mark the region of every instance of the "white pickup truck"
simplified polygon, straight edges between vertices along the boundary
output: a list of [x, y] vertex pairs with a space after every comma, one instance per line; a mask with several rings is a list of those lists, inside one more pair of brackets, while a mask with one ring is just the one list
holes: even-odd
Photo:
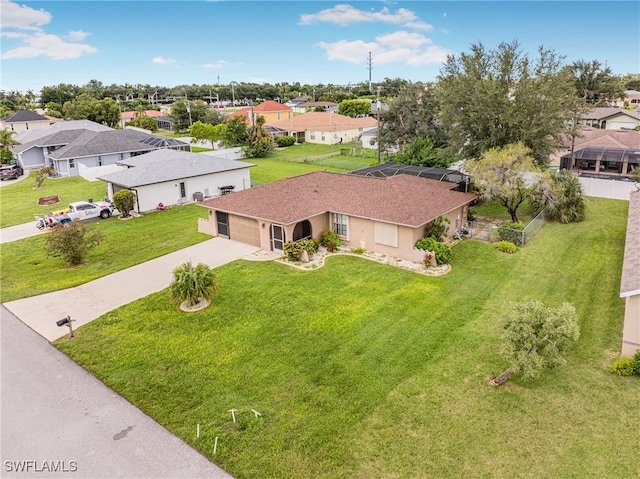
[[36, 225], [39, 229], [43, 229], [48, 226], [52, 227], [58, 224], [63, 225], [77, 219], [81, 221], [99, 217], [105, 219], [109, 217], [113, 214], [114, 208], [113, 204], [107, 201], [91, 202], [80, 201], [71, 203], [68, 208], [62, 211], [53, 213], [48, 213], [43, 218], [37, 217]]

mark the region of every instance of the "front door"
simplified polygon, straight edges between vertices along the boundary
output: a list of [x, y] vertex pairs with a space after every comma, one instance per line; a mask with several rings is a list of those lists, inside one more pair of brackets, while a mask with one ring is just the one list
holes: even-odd
[[216, 216], [217, 228], [218, 236], [222, 236], [230, 239], [229, 228], [229, 223], [228, 214], [224, 212], [216, 211]]
[[282, 252], [283, 250], [285, 239], [284, 229], [281, 225], [271, 224], [271, 248], [273, 251]]

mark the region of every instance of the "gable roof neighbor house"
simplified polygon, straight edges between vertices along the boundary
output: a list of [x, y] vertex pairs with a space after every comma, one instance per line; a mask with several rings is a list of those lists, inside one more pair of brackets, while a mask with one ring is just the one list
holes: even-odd
[[233, 186], [234, 190], [241, 190], [250, 187], [250, 179], [249, 170], [254, 164], [190, 152], [167, 149], [160, 149], [141, 155], [125, 159], [118, 162], [125, 169], [99, 176], [98, 179], [107, 182], [108, 197], [112, 199], [114, 193], [122, 189], [136, 190], [138, 200], [137, 211], [141, 212], [155, 209], [159, 203], [169, 206], [207, 197], [222, 194], [224, 187]]
[[13, 114], [0, 118], [0, 129], [4, 129], [20, 133], [24, 131], [39, 130], [49, 127], [51, 123], [49, 119], [31, 110], [19, 110]]
[[256, 119], [258, 115], [265, 117], [265, 125], [270, 125], [279, 120], [292, 117], [293, 110], [288, 106], [272, 100], [268, 100], [253, 107], [247, 107], [237, 110], [229, 115], [228, 118], [243, 117], [248, 125], [252, 125], [255, 117]]
[[377, 120], [372, 117], [353, 118], [335, 113], [319, 112], [308, 112], [298, 116], [276, 122], [272, 126], [288, 131], [290, 135], [299, 138], [304, 138], [304, 140], [311, 143], [332, 144], [345, 143], [358, 140], [361, 134], [366, 130], [377, 125]]

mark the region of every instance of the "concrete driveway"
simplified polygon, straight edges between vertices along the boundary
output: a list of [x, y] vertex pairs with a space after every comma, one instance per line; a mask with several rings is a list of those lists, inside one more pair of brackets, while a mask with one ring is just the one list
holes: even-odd
[[70, 315], [76, 328], [93, 320], [108, 312], [168, 287], [173, 279], [173, 269], [190, 259], [194, 264], [201, 263], [216, 267], [241, 258], [256, 259], [271, 259], [273, 256], [263, 251], [260, 256], [256, 256], [257, 247], [242, 243], [217, 237], [201, 243], [160, 257], [76, 287], [5, 303], [4, 306], [32, 329], [50, 341], [54, 341], [68, 333], [68, 327], [57, 327], [56, 321]]
[[0, 306], [1, 324], [1, 409], [0, 478], [150, 478], [199, 478], [228, 479], [232, 477], [87, 372], [22, 323], [4, 308]]
[[49, 228], [42, 230], [37, 229], [35, 218], [33, 222], [2, 228], [0, 230], [0, 244], [6, 243], [45, 233]]

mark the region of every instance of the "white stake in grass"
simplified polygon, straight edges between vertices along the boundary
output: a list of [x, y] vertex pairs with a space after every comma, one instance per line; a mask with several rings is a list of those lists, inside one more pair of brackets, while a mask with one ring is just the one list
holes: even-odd
[[198, 422], [197, 427], [197, 438], [199, 438], [200, 434], [200, 425]]
[[255, 417], [258, 417], [262, 415], [257, 411], [253, 409], [250, 410], [255, 414]]
[[218, 437], [216, 436], [215, 438], [213, 454], [215, 455], [217, 450]]
[[232, 416], [233, 422], [236, 423], [236, 419], [235, 414], [236, 409], [232, 409], [228, 411], [231, 412]]

